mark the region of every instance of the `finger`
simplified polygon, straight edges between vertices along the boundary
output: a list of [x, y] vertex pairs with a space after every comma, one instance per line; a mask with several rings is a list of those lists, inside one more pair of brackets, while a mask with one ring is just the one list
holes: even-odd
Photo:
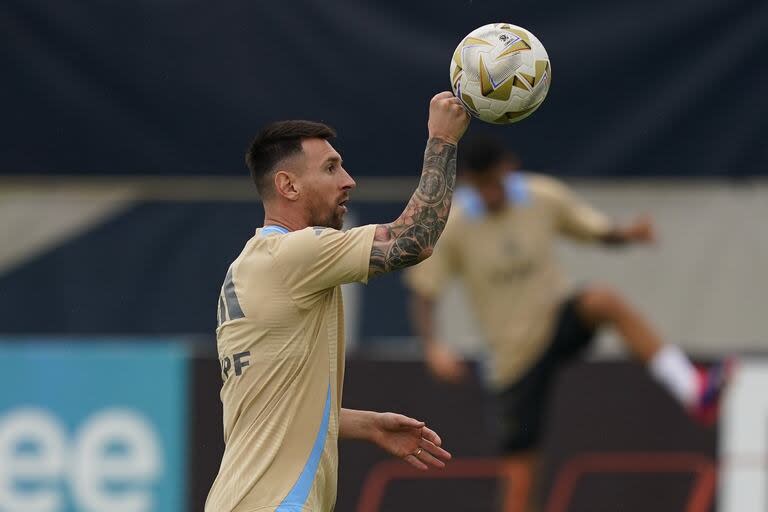
[[432, 443], [437, 446], [441, 446], [442, 442], [441, 439], [437, 433], [425, 426], [422, 431], [422, 438]]
[[446, 461], [451, 460], [452, 456], [449, 452], [438, 446], [426, 440], [422, 440], [421, 444], [422, 450], [421, 454], [428, 453], [433, 457], [442, 461]]
[[404, 460], [414, 467], [420, 470], [426, 470], [429, 468], [415, 456], [411, 454], [404, 457]]
[[398, 419], [398, 423], [400, 427], [417, 429], [425, 427], [425, 423], [421, 421], [402, 415]]
[[455, 97], [451, 91], [444, 91], [437, 94], [433, 97], [433, 100], [437, 100]]
[[[427, 449], [422, 449], [415, 457], [417, 458], [426, 465], [438, 468], [445, 468], [445, 462], [444, 462], [430, 453]], [[441, 450], [441, 449], [432, 445], [432, 447]]]
[[451, 107], [456, 115], [460, 118], [465, 118], [468, 114], [467, 108], [462, 104], [458, 104], [460, 105], [452, 105]]

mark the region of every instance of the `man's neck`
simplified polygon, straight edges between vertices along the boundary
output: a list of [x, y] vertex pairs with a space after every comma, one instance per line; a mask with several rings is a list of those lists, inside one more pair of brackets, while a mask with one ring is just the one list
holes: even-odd
[[265, 211], [264, 226], [268, 226], [270, 225], [282, 227], [290, 231], [297, 231], [310, 226], [303, 220], [296, 219], [294, 215], [281, 214], [280, 212], [276, 212], [272, 209], [265, 206]]

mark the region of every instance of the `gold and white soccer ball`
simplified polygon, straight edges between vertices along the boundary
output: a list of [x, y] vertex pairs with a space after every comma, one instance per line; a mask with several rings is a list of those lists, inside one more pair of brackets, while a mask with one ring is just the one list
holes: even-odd
[[551, 66], [546, 50], [540, 41], [526, 29], [506, 23], [495, 23], [482, 26], [468, 34], [459, 44], [454, 52], [450, 67], [451, 84], [454, 93], [474, 116], [486, 122], [501, 124], [510, 124], [521, 120], [532, 114], [543, 102], [549, 89], [551, 78]]

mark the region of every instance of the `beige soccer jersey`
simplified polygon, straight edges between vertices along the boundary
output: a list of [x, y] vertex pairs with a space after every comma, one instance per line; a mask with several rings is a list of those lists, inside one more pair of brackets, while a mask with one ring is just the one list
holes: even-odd
[[431, 258], [406, 271], [406, 284], [416, 291], [430, 297], [437, 296], [451, 276], [461, 276], [476, 317], [489, 346], [490, 384], [497, 389], [510, 385], [542, 354], [551, 336], [557, 310], [566, 292], [565, 279], [556, 261], [555, 242], [559, 234], [587, 241], [608, 233], [610, 226], [608, 219], [572, 194], [563, 184], [550, 177], [515, 172], [508, 175], [505, 183], [509, 204], [503, 211], [492, 215], [486, 213], [480, 197], [470, 188], [462, 187], [456, 191], [454, 206], [443, 234]]
[[205, 508], [206, 512], [325, 512], [333, 509], [336, 497], [337, 469], [337, 447], [344, 367], [344, 335], [343, 310], [340, 283], [366, 282], [375, 227], [371, 225], [342, 232], [332, 229], [310, 228], [290, 233], [276, 225], [259, 229], [228, 270], [219, 300], [217, 342], [223, 380], [221, 395], [223, 407], [225, 450], [218, 475], [210, 491]]

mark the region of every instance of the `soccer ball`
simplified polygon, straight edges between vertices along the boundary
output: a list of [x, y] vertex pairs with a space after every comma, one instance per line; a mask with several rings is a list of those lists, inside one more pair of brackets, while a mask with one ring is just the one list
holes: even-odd
[[450, 75], [453, 92], [473, 115], [484, 121], [499, 124], [510, 124], [528, 117], [541, 105], [547, 94], [551, 79], [551, 66], [546, 50], [538, 39], [526, 29], [506, 23], [496, 23], [482, 26], [468, 34], [459, 44], [454, 52], [450, 67]]

